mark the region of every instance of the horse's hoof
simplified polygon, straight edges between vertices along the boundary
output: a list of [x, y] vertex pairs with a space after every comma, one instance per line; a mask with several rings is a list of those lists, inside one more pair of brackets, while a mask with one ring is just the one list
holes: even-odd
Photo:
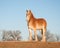
[[46, 40], [41, 40], [41, 42], [46, 42]]

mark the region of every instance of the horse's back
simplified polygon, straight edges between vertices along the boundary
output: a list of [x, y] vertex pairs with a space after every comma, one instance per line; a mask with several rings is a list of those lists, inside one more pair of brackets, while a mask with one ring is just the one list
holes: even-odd
[[46, 27], [47, 25], [47, 24], [46, 20], [42, 18], [38, 18], [37, 20], [36, 18], [36, 22], [38, 25]]

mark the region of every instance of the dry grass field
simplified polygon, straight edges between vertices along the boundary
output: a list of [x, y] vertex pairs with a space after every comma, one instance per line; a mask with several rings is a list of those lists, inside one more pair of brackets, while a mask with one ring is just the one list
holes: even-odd
[[40, 41], [36, 42], [32, 42], [34, 41], [30, 42], [21, 42], [17, 41], [19, 42], [15, 41], [13, 42], [9, 41], [11, 42], [0, 42], [0, 48], [60, 48], [60, 43], [58, 42], [38, 42]]

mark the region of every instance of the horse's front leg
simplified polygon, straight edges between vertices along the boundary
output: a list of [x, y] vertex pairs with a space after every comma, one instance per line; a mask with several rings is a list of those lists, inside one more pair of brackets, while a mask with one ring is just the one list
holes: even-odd
[[34, 31], [35, 41], [38, 41], [36, 29]]
[[32, 41], [32, 32], [30, 28], [29, 31], [29, 40]]

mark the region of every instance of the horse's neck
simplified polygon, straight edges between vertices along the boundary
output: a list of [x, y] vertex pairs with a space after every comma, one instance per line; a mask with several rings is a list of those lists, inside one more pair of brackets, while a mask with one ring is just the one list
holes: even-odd
[[32, 13], [31, 15], [31, 19], [29, 19], [33, 21], [35, 18]]

